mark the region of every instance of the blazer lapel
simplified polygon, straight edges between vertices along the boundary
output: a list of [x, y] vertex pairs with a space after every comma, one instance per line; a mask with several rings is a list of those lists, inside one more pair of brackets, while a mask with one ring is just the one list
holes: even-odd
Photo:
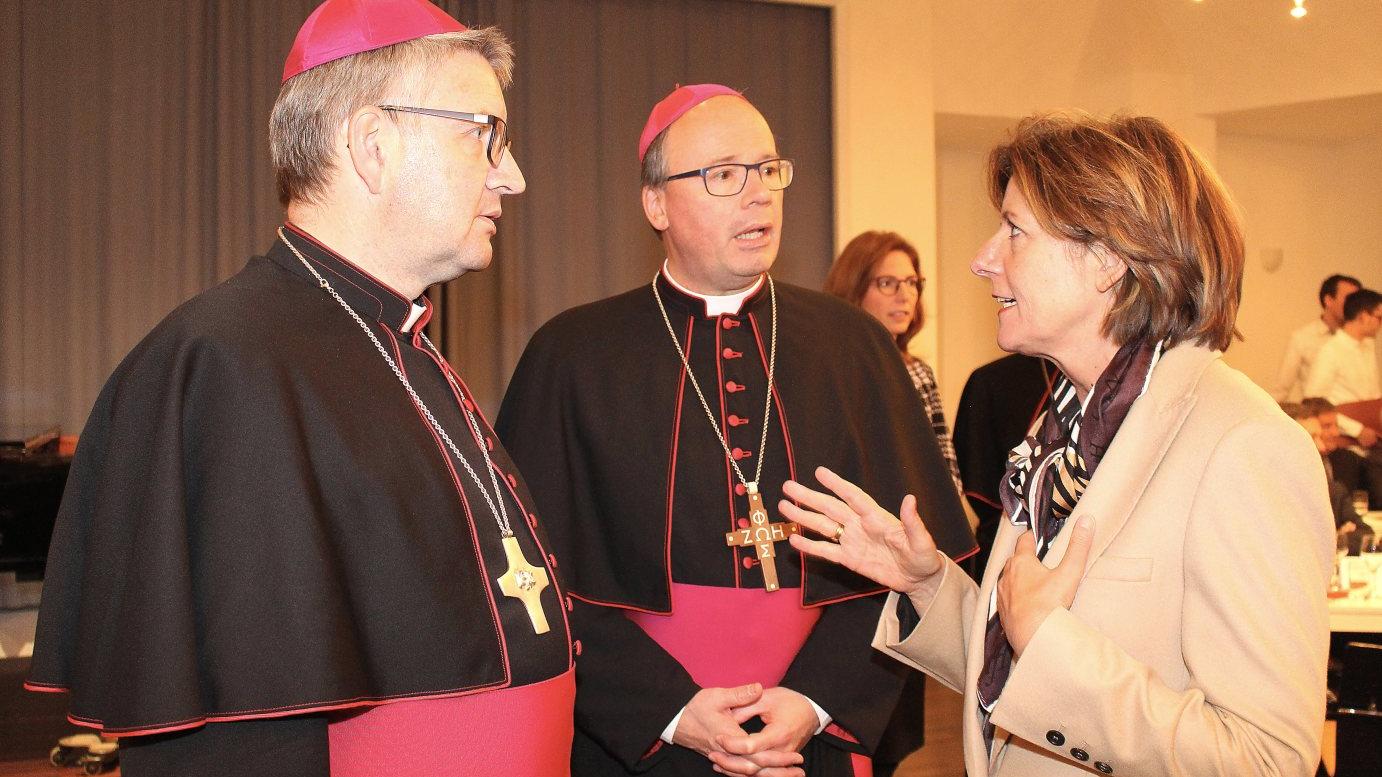
[[[1087, 514], [1094, 518], [1096, 532], [1085, 573], [1122, 528], [1195, 402], [1193, 390], [1203, 372], [1219, 357], [1219, 352], [1195, 346], [1182, 345], [1165, 352], [1153, 371], [1152, 381], [1144, 395], [1134, 404], [1071, 518]], [[1003, 566], [1012, 555], [1023, 529], [1012, 524], [1004, 513], [980, 588], [978, 601], [981, 611], [973, 618], [968, 645], [964, 713], [971, 725], [964, 727], [963, 744], [972, 775], [976, 765], [985, 766], [984, 774], [991, 774], [1005, 743], [995, 741], [992, 753], [986, 753], [982, 733], [982, 719], [977, 706], [977, 680], [982, 668], [987, 608]], [[1071, 532], [1061, 531], [1043, 561], [1049, 567], [1054, 567], [1065, 554]]]
[[[1195, 402], [1194, 388], [1204, 370], [1219, 358], [1219, 352], [1195, 346], [1181, 345], [1166, 352], [1154, 369], [1148, 390], [1133, 406], [1075, 510], [1071, 520], [1087, 514], [1095, 520], [1095, 537], [1086, 564], [1086, 573], [1123, 527]], [[1072, 532], [1063, 530], [1053, 543], [1043, 563], [1053, 568], [1064, 557]]]

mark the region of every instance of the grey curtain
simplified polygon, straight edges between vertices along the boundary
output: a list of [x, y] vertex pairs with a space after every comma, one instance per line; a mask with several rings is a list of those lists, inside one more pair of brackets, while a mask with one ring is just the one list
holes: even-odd
[[[54, 424], [78, 432], [104, 380], [127, 351], [174, 306], [237, 271], [249, 255], [265, 250], [282, 218], [269, 169], [266, 126], [286, 51], [315, 0], [224, 0], [220, 2], [0, 0], [0, 279], [0, 438], [14, 438]], [[651, 105], [679, 82], [720, 81], [744, 90], [773, 125], [782, 153], [797, 160], [777, 276], [817, 287], [832, 258], [830, 25], [828, 9], [735, 0], [442, 0], [438, 4], [469, 25], [498, 25], [514, 39], [518, 53], [517, 82], [508, 97], [517, 157], [530, 183], [527, 194], [506, 201], [492, 268], [431, 292], [442, 311], [432, 332], [491, 413], [496, 409], [510, 373], [532, 331], [558, 311], [648, 282], [663, 254], [643, 218], [638, 197], [637, 137]]]

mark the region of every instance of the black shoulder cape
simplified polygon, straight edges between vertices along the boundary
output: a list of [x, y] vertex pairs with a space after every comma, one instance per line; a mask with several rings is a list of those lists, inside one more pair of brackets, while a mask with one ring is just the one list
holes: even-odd
[[[678, 539], [674, 515], [728, 515], [735, 480], [671, 342], [649, 286], [562, 313], [535, 333], [513, 376], [495, 428], [524, 472], [542, 474], [532, 487], [552, 539], [568, 564], [562, 571], [570, 592], [589, 601], [658, 612], [670, 612], [669, 580], [710, 585], [745, 585], [747, 576], [732, 577], [733, 561], [706, 569], [704, 554], [723, 556], [723, 535]], [[765, 503], [775, 521], [782, 482], [789, 476], [816, 487], [813, 470], [821, 464], [861, 486], [881, 504], [895, 511], [906, 493], [916, 494], [922, 515], [942, 552], [960, 559], [976, 547], [922, 407], [896, 349], [880, 325], [857, 308], [824, 294], [777, 282], [778, 330], [774, 404], [762, 487]], [[706, 318], [703, 304], [658, 281], [671, 322], [684, 346], [689, 338], [692, 366], [715, 412], [735, 401], [726, 384], [748, 387], [742, 428], [721, 417], [735, 446], [750, 451], [758, 445], [771, 324], [770, 297], [765, 288], [747, 302], [742, 316]], [[815, 605], [880, 590], [877, 585], [827, 562], [807, 560], [803, 604]], [[777, 562], [783, 588], [801, 586], [799, 554], [786, 549]], [[739, 462], [750, 479], [759, 451]], [[724, 359], [726, 348], [743, 356]], [[683, 551], [688, 543], [704, 551]]]
[[[546, 566], [553, 581], [541, 598], [552, 630], [536, 636], [521, 604], [500, 594], [494, 579], [505, 570], [499, 531], [482, 495], [442, 446], [358, 324], [317, 283], [281, 242], [265, 257], [256, 257], [236, 276], [176, 309], [124, 360], [103, 389], [80, 441], [52, 543], [29, 685], [33, 690], [70, 690], [72, 720], [114, 733], [140, 734], [194, 727], [205, 722], [267, 717], [519, 685], [554, 677], [572, 666], [566, 608], [524, 486], [501, 446], [493, 445], [507, 510], [528, 561]], [[372, 328], [465, 455], [483, 475], [483, 461], [442, 367], [403, 325], [412, 303], [298, 232], [289, 236]]]

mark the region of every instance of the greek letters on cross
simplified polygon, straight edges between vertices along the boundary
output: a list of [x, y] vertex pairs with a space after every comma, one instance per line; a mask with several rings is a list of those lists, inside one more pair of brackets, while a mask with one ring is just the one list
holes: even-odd
[[727, 546], [738, 547], [753, 547], [761, 564], [765, 590], [771, 592], [780, 589], [774, 560], [776, 556], [774, 543], [785, 540], [788, 536], [799, 532], [799, 526], [791, 522], [770, 523], [762, 498], [755, 487], [750, 486], [748, 490], [749, 512], [750, 527], [726, 533], [725, 537]]

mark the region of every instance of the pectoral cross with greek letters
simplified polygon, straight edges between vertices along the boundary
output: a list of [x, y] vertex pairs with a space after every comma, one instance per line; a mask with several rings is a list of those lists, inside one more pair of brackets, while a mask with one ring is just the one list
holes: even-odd
[[799, 526], [791, 522], [770, 523], [756, 483], [747, 483], [746, 488], [749, 505], [749, 527], [726, 533], [726, 545], [733, 547], [753, 547], [761, 564], [765, 590], [771, 592], [780, 589], [775, 564], [775, 542], [786, 540], [788, 536], [799, 532]]

